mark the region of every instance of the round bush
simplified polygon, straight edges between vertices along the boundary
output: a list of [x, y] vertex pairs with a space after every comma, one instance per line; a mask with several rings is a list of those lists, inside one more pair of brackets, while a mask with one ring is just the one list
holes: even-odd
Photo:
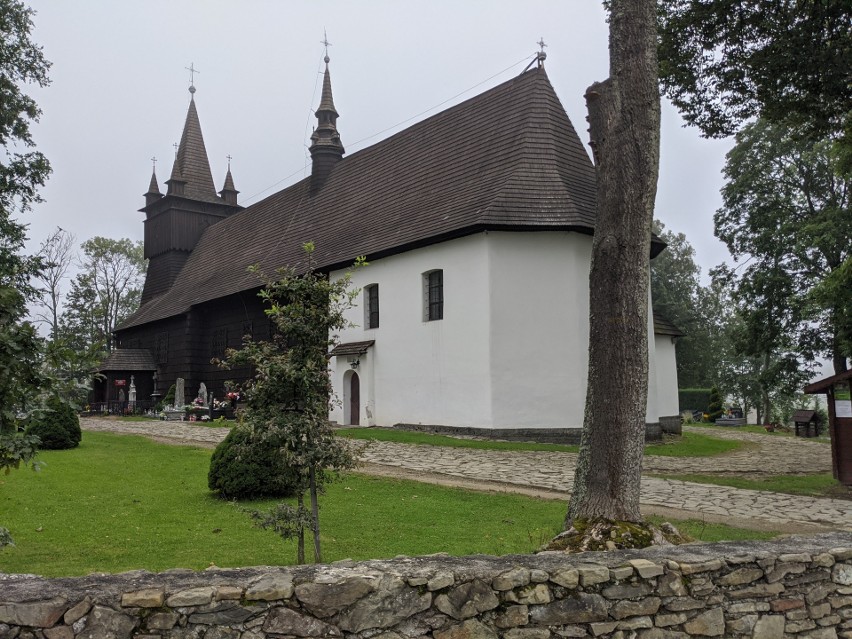
[[37, 436], [41, 442], [38, 448], [48, 450], [57, 450], [74, 448], [79, 445], [82, 435], [78, 416], [72, 407], [56, 398], [51, 398], [47, 403], [47, 410], [32, 419], [26, 433]]
[[295, 494], [298, 478], [294, 471], [287, 467], [284, 463], [275, 440], [258, 438], [248, 427], [235, 427], [217, 447], [212, 455], [208, 478], [208, 485], [211, 490], [219, 492], [220, 496], [226, 499], [243, 499], [261, 497], [286, 497]]

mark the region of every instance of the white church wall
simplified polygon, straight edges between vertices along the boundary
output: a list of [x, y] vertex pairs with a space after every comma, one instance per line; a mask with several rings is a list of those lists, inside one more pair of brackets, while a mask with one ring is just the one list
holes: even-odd
[[679, 414], [677, 372], [674, 339], [668, 335], [656, 335], [654, 341], [655, 345], [657, 369], [658, 411], [660, 416], [674, 416]]
[[588, 278], [592, 237], [578, 233], [560, 232], [519, 233], [493, 232], [488, 234], [491, 282], [491, 374], [493, 382], [492, 401], [495, 428], [566, 428], [582, 426], [587, 382], [589, 315]]
[[647, 319], [648, 333], [648, 387], [646, 405], [646, 423], [654, 423], [659, 421], [660, 411], [659, 413], [658, 380], [658, 363], [654, 330], [653, 309], [653, 301], [650, 286], [648, 292], [648, 315]]
[[[397, 423], [491, 427], [491, 404], [488, 365], [489, 352], [488, 303], [489, 294], [486, 237], [479, 234], [376, 260], [353, 275], [353, 285], [360, 288], [373, 283], [379, 284], [379, 328], [364, 329], [364, 291], [358, 296], [358, 307], [349, 310], [347, 317], [359, 326], [342, 332], [340, 342], [375, 340], [375, 344], [361, 357], [358, 372], [361, 383], [361, 423], [388, 426]], [[434, 269], [443, 269], [444, 319], [424, 322], [424, 297], [423, 274]], [[346, 357], [337, 357], [331, 363], [335, 393], [342, 399], [344, 395], [343, 376], [350, 367]], [[347, 416], [343, 407], [336, 407], [330, 416], [334, 420], [344, 424]], [[339, 278], [342, 270], [331, 274]]]
[[[357, 373], [360, 383], [360, 424], [388, 426], [398, 423], [490, 428], [569, 428], [582, 426], [587, 382], [589, 317], [588, 277], [592, 237], [568, 232], [491, 232], [454, 240], [377, 260], [353, 274], [353, 285], [361, 289], [371, 284], [379, 284], [380, 327], [365, 329], [364, 290], [346, 316], [358, 326], [342, 332], [341, 343], [375, 340], [375, 344], [359, 359]], [[660, 412], [657, 385], [665, 371], [658, 373], [652, 318], [649, 318], [649, 391], [646, 421], [657, 422], [660, 415], [677, 414], [676, 377], [672, 393], [663, 392], [675, 407], [674, 413]], [[443, 268], [444, 319], [424, 322], [424, 272]], [[333, 421], [351, 423], [348, 398], [351, 358], [334, 357], [331, 366], [335, 393], [343, 402], [331, 412]]]

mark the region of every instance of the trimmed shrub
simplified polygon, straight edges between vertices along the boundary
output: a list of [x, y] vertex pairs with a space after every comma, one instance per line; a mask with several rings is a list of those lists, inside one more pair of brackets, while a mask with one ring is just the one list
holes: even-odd
[[81, 441], [82, 435], [78, 415], [74, 409], [57, 398], [50, 398], [47, 403], [46, 410], [32, 418], [26, 432], [39, 438], [41, 442], [38, 448], [49, 450], [59, 450], [77, 447]]
[[263, 497], [285, 497], [295, 495], [298, 479], [296, 473], [285, 464], [276, 441], [272, 439], [259, 437], [249, 426], [236, 426], [217, 447], [212, 455], [208, 478], [208, 487], [226, 499], [245, 499]]
[[711, 388], [681, 388], [678, 390], [679, 412], [698, 410], [702, 411], [709, 405]]
[[723, 413], [723, 403], [722, 396], [717, 386], [713, 386], [710, 392], [709, 401], [707, 405], [708, 421], [712, 423], [713, 422], [721, 417]]

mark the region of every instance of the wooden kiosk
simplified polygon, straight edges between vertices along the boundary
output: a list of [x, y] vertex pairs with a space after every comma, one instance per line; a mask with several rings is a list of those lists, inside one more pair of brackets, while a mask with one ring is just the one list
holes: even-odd
[[835, 478], [841, 483], [848, 486], [852, 484], [852, 396], [849, 391], [852, 386], [852, 369], [815, 382], [805, 387], [804, 392], [808, 394], [826, 394], [828, 402], [829, 424], [829, 430], [831, 441], [833, 472]]

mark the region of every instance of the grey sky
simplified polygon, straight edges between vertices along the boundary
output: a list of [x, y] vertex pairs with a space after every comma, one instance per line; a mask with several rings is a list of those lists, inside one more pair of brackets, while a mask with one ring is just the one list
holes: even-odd
[[[156, 0], [134, 1], [94, 0], [35, 0], [35, 38], [53, 63], [51, 87], [34, 93], [44, 113], [34, 137], [53, 165], [54, 173], [43, 193], [46, 202], [26, 217], [34, 244], [58, 225], [75, 233], [79, 242], [96, 235], [142, 239], [142, 207], [155, 155], [160, 186], [168, 178], [187, 109], [190, 62], [201, 72], [196, 76], [196, 102], [216, 186], [222, 188], [229, 153], [241, 204], [249, 204], [304, 177], [308, 167], [306, 147], [318, 98], [323, 29], [327, 29], [335, 103], [340, 114], [338, 125], [347, 152], [352, 152], [522, 72], [542, 36], [547, 44], [546, 71], [582, 140], [588, 140], [583, 93], [587, 86], [608, 76], [607, 28], [603, 9], [597, 0], [544, 0], [530, 4], [497, 0], [272, 1]], [[712, 215], [720, 204], [721, 168], [731, 141], [711, 141], [686, 128], [672, 106], [663, 104], [661, 171], [655, 215], [670, 229], [684, 233], [695, 248], [705, 278], [708, 268], [729, 258], [725, 247], [712, 236]]]

